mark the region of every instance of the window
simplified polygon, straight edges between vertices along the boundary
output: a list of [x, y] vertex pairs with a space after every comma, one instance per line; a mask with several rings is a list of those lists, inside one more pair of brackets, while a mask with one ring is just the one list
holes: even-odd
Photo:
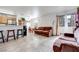
[[75, 26], [75, 15], [73, 14], [69, 14], [71, 15], [67, 15], [59, 16], [59, 25], [60, 27], [64, 27], [67, 22], [68, 26], [69, 27]]
[[75, 25], [75, 15], [67, 15], [68, 25], [70, 27]]
[[65, 21], [64, 16], [59, 16], [60, 18], [59, 22], [59, 26], [63, 27], [64, 25], [65, 27]]

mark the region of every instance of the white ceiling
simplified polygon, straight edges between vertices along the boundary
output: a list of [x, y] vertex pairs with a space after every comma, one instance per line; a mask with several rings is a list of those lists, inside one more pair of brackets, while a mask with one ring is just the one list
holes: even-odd
[[0, 9], [2, 9], [15, 12], [17, 14], [26, 15], [27, 16], [36, 17], [44, 15], [50, 13], [54, 13], [66, 11], [71, 10], [76, 8], [78, 6], [0, 6]]

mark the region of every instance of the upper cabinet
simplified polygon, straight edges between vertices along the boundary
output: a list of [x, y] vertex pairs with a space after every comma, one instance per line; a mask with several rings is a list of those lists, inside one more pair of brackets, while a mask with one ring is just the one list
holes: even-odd
[[5, 16], [3, 16], [2, 21], [2, 23], [7, 24], [7, 17]]
[[0, 16], [0, 24], [11, 25], [16, 25], [17, 24], [16, 17], [16, 16]]
[[7, 18], [7, 24], [12, 25], [16, 25], [17, 24], [16, 17], [11, 17], [13, 16]]
[[12, 15], [4, 13], [0, 13], [0, 25], [17, 25], [16, 15]]
[[0, 16], [0, 24], [7, 24], [7, 17], [5, 16]]

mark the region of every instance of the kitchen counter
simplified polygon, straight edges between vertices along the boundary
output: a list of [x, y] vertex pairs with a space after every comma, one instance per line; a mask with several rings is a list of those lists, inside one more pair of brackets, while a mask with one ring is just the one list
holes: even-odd
[[[17, 29], [23, 29], [23, 27], [22, 26], [12, 25], [8, 25], [4, 26], [0, 26], [0, 30], [3, 30], [3, 33], [5, 40], [7, 36], [7, 30], [15, 30], [15, 34], [17, 34]], [[12, 34], [11, 32], [10, 34]], [[1, 33], [0, 35], [1, 37]]]

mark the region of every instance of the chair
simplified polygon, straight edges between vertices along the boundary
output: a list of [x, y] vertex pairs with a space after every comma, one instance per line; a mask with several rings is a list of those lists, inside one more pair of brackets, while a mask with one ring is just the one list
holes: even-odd
[[0, 39], [2, 39], [4, 44], [5, 41], [4, 40], [3, 32], [4, 31], [0, 31], [1, 35]]
[[23, 29], [17, 29], [17, 40], [19, 36], [22, 35], [23, 37]]
[[[15, 35], [15, 30], [7, 30], [7, 41], [8, 43], [8, 39], [11, 37], [15, 38], [13, 39], [16, 40]], [[9, 34], [12, 32], [12, 35]]]

